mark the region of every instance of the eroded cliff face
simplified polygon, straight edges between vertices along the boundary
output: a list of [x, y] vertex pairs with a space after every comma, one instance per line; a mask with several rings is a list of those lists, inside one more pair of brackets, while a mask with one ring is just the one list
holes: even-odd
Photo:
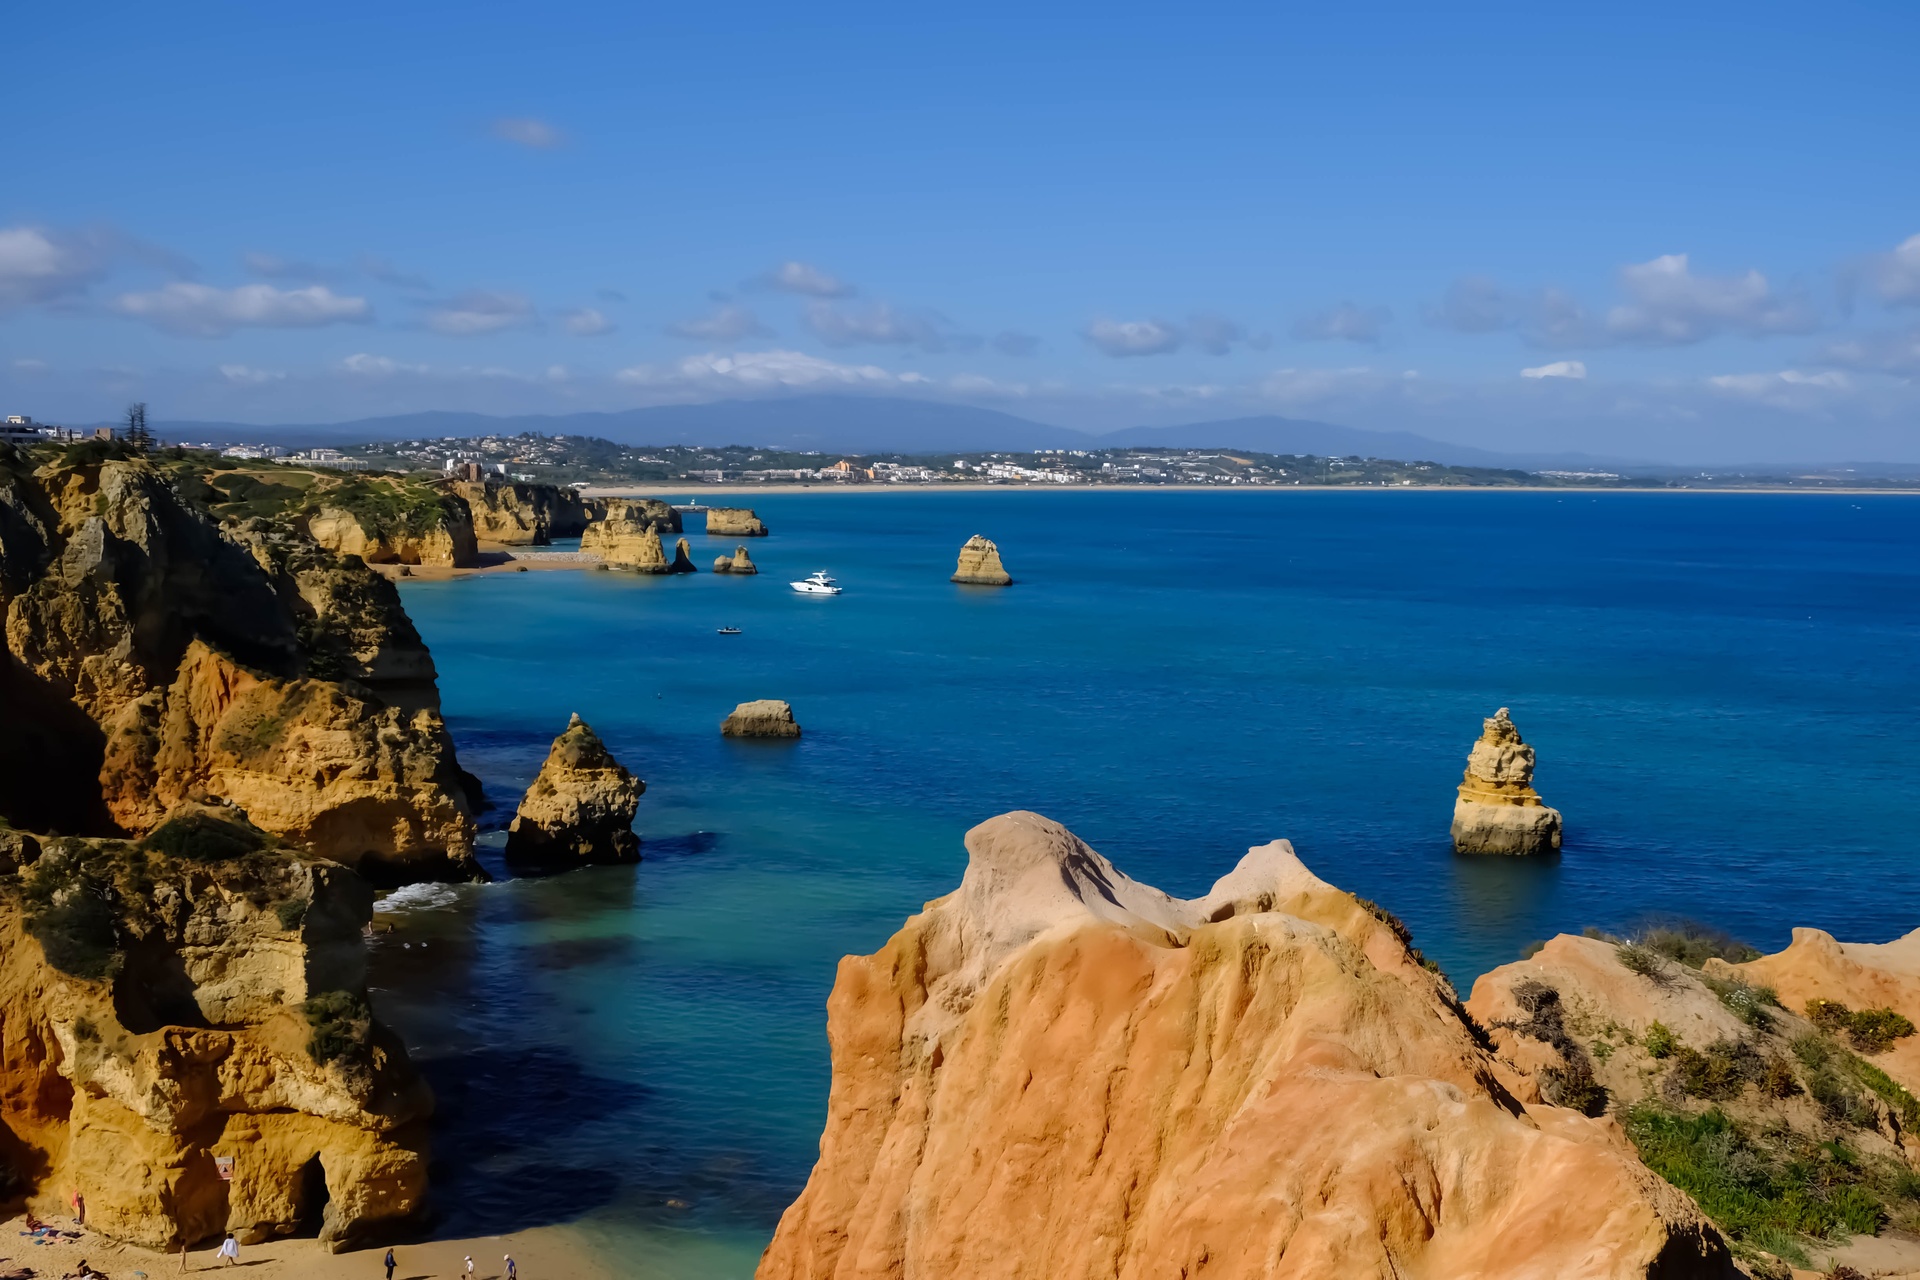
[[760, 537], [768, 535], [768, 529], [752, 509], [740, 508], [709, 507], [706, 520], [706, 531], [709, 536], [732, 537]]
[[161, 469], [138, 458], [49, 466], [29, 475], [15, 458], [0, 492], [0, 578], [5, 584], [7, 655], [0, 671], [0, 741], [36, 745], [2, 752], [16, 767], [0, 790], [0, 818], [38, 830], [85, 834], [149, 831], [174, 804], [200, 791], [232, 798], [262, 827], [387, 881], [474, 875], [470, 803], [442, 720], [433, 664], [392, 588], [357, 559], [333, 555], [292, 524], [256, 520], [217, 522], [177, 492]]
[[1472, 747], [1457, 797], [1451, 829], [1455, 850], [1460, 853], [1521, 855], [1556, 851], [1561, 847], [1562, 821], [1560, 812], [1545, 805], [1531, 783], [1535, 765], [1535, 749], [1525, 744], [1504, 706], [1483, 722], [1483, 734]]
[[[108, 1236], [167, 1250], [234, 1230], [246, 1240], [313, 1232], [336, 1247], [366, 1238], [417, 1211], [426, 1186], [425, 1126], [432, 1098], [407, 1061], [403, 1048], [367, 1012], [362, 928], [370, 916], [372, 893], [352, 872], [278, 845], [227, 808], [186, 805], [147, 841], [18, 838], [0, 865], [0, 1158], [42, 1214], [65, 1213], [72, 1191], [85, 1197], [87, 1226]], [[222, 1180], [215, 1157], [232, 1157], [233, 1179]]]
[[467, 503], [448, 495], [430, 509], [407, 518], [379, 518], [365, 511], [324, 506], [302, 518], [306, 532], [320, 545], [340, 556], [354, 555], [368, 563], [470, 567], [479, 563], [475, 528]]
[[1254, 849], [1202, 899], [1178, 900], [1130, 880], [1063, 828], [1033, 813], [1008, 813], [967, 833], [969, 864], [960, 888], [910, 919], [878, 954], [843, 959], [828, 1009], [834, 1076], [818, 1165], [761, 1260], [760, 1280], [874, 1277], [1118, 1278], [1209, 1277], [1611, 1277], [1732, 1276], [1723, 1246], [1687, 1200], [1641, 1168], [1610, 1127], [1567, 1109], [1516, 1102], [1444, 987], [1385, 919], [1307, 872], [1284, 841]]
[[474, 533], [480, 541], [509, 545], [546, 545], [556, 538], [581, 537], [594, 513], [593, 506], [571, 487], [534, 483], [457, 482], [451, 486], [451, 492], [464, 501], [471, 513]]
[[643, 573], [662, 574], [670, 571], [670, 565], [661, 542], [658, 507], [667, 505], [647, 500], [606, 499], [604, 515], [589, 525], [582, 535], [581, 552], [599, 555], [608, 565]]
[[1011, 584], [1013, 580], [1002, 563], [996, 544], [982, 535], [972, 535], [959, 551], [956, 570], [950, 581], [961, 584], [1003, 586]]
[[563, 870], [584, 865], [630, 863], [640, 859], [640, 841], [631, 828], [646, 784], [621, 765], [591, 728], [575, 713], [565, 731], [555, 739], [543, 767], [523, 799], [509, 830], [505, 857], [514, 865], [545, 870]]

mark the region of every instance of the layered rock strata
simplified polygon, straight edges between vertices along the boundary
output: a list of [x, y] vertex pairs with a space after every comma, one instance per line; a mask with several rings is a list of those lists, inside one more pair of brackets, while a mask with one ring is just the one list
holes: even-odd
[[758, 568], [752, 560], [746, 546], [740, 544], [731, 556], [723, 555], [716, 558], [713, 565], [713, 572], [717, 574], [728, 574], [749, 576], [758, 574]]
[[1483, 734], [1471, 750], [1454, 809], [1451, 831], [1455, 850], [1460, 853], [1522, 855], [1556, 851], [1561, 847], [1562, 819], [1560, 812], [1545, 805], [1531, 784], [1536, 752], [1524, 742], [1504, 706], [1483, 723]]
[[[30, 841], [0, 876], [0, 1160], [41, 1215], [67, 1214], [70, 1194], [84, 1197], [87, 1229], [166, 1251], [236, 1232], [244, 1242], [315, 1232], [334, 1249], [368, 1241], [418, 1211], [426, 1185], [426, 1123], [432, 1100], [397, 1039], [371, 1018], [366, 999], [363, 927], [371, 917], [372, 892], [352, 871], [279, 846], [228, 808], [186, 805], [144, 842], [61, 838]], [[231, 1160], [231, 1181], [221, 1177], [220, 1159]]]
[[724, 720], [721, 727], [722, 736], [740, 738], [798, 738], [802, 734], [789, 703], [778, 700], [756, 700], [739, 704]]
[[507, 836], [506, 859], [515, 866], [561, 871], [581, 865], [631, 863], [640, 859], [640, 841], [631, 828], [646, 784], [623, 768], [592, 729], [575, 713], [565, 731], [554, 740], [542, 768], [520, 804]]
[[450, 492], [465, 502], [471, 514], [474, 534], [479, 541], [505, 545], [547, 545], [555, 538], [580, 537], [593, 517], [593, 506], [572, 487], [526, 482], [503, 483], [462, 481], [450, 484]]
[[607, 499], [604, 515], [589, 525], [582, 535], [581, 552], [599, 555], [608, 565], [637, 572], [657, 574], [670, 572], [670, 566], [661, 541], [657, 515], [649, 508], [666, 504], [623, 499]]
[[763, 537], [768, 535], [768, 529], [752, 509], [736, 508], [710, 507], [707, 512], [706, 531], [709, 536], [722, 537]]
[[318, 544], [340, 556], [353, 555], [370, 564], [428, 565], [470, 568], [478, 563], [476, 533], [466, 502], [448, 495], [403, 517], [381, 518], [363, 511], [325, 505], [303, 517], [305, 530]]
[[950, 581], [961, 584], [1002, 586], [1009, 585], [1014, 581], [1004, 567], [995, 543], [981, 535], [976, 534], [969, 538], [959, 552], [956, 571]]
[[4, 486], [20, 516], [0, 527], [0, 581], [6, 582], [6, 657], [0, 675], [0, 741], [44, 742], [48, 751], [15, 759], [18, 771], [0, 791], [0, 819], [71, 833], [147, 832], [178, 801], [200, 792], [230, 797], [261, 827], [385, 882], [476, 875], [469, 789], [442, 719], [432, 661], [390, 585], [355, 558], [332, 555], [298, 528], [256, 520], [217, 523], [178, 493], [166, 473], [147, 461], [127, 459], [52, 464], [28, 475], [15, 459]]
[[1450, 1278], [1733, 1276], [1723, 1244], [1688, 1201], [1642, 1168], [1609, 1127], [1568, 1109], [1516, 1102], [1444, 986], [1380, 915], [1311, 875], [1283, 841], [1254, 849], [1202, 899], [1179, 900], [1132, 881], [1059, 825], [1032, 813], [1008, 813], [968, 832], [969, 865], [958, 891], [930, 903], [875, 955], [844, 958], [827, 1011], [834, 1074], [818, 1164], [760, 1261], [759, 1280], [948, 1277], [1295, 1278], [1416, 1276]]

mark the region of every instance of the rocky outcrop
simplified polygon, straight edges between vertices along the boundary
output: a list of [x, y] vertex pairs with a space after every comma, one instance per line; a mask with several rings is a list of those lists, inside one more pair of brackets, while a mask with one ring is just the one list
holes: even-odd
[[323, 547], [341, 556], [353, 555], [370, 564], [430, 565], [449, 567], [471, 567], [479, 563], [475, 531], [467, 504], [449, 495], [434, 501], [421, 502], [401, 514], [323, 505], [303, 517], [305, 532]]
[[[84, 1196], [88, 1229], [165, 1251], [235, 1232], [246, 1242], [314, 1230], [335, 1249], [368, 1240], [418, 1210], [425, 1190], [429, 1092], [410, 1067], [402, 1044], [371, 1018], [366, 999], [363, 927], [371, 917], [372, 893], [351, 871], [280, 847], [229, 809], [187, 805], [139, 845], [115, 840], [43, 840], [0, 877], [0, 1160], [42, 1215], [65, 1214], [70, 1193]], [[220, 1177], [219, 1157], [232, 1159], [232, 1181]]]
[[1535, 763], [1534, 749], [1524, 744], [1505, 707], [1484, 721], [1483, 734], [1473, 746], [1458, 793], [1451, 830], [1455, 850], [1460, 853], [1521, 855], [1556, 851], [1561, 847], [1562, 819], [1559, 811], [1545, 806], [1531, 784]]
[[723, 721], [721, 728], [722, 736], [740, 738], [799, 738], [802, 730], [795, 720], [791, 706], [787, 702], [778, 700], [756, 700], [739, 704]]
[[554, 539], [582, 536], [593, 514], [590, 504], [572, 487], [537, 483], [453, 482], [449, 491], [465, 502], [471, 514], [475, 536], [479, 541], [505, 545], [546, 545]]
[[671, 568], [662, 546], [656, 512], [649, 510], [666, 504], [622, 499], [607, 499], [605, 514], [589, 525], [582, 535], [581, 552], [599, 555], [607, 565], [642, 573], [668, 573]]
[[506, 859], [516, 866], [552, 870], [595, 864], [631, 863], [640, 860], [640, 841], [631, 829], [645, 784], [622, 767], [591, 728], [575, 713], [565, 731], [554, 740], [543, 767], [523, 799], [508, 833]]
[[960, 549], [956, 571], [950, 581], [960, 584], [1002, 586], [1009, 585], [1014, 581], [1003, 566], [996, 544], [983, 536], [975, 534]]
[[716, 558], [713, 565], [713, 572], [717, 574], [757, 575], [758, 569], [750, 557], [747, 546], [739, 545], [731, 556], [722, 555]]
[[697, 568], [692, 561], [689, 542], [684, 536], [677, 541], [673, 559], [666, 572], [676, 574], [697, 572]]
[[706, 531], [709, 536], [720, 537], [763, 537], [768, 535], [768, 529], [752, 509], [711, 507], [707, 511]]
[[261, 827], [361, 869], [378, 882], [476, 874], [467, 787], [440, 716], [433, 664], [391, 586], [356, 559], [332, 554], [297, 527], [256, 520], [219, 524], [179, 494], [167, 473], [145, 460], [109, 459], [10, 476], [16, 496], [31, 489], [46, 535], [37, 553], [27, 535], [11, 534], [7, 564], [33, 567], [12, 575], [6, 622], [8, 657], [1, 670], [0, 741], [14, 729], [39, 744], [0, 792], [0, 819], [79, 834], [145, 833], [180, 799], [200, 791], [232, 797]]
[[969, 831], [962, 886], [915, 916], [875, 955], [844, 958], [827, 1009], [834, 1074], [818, 1164], [762, 1258], [759, 1279], [974, 1276], [1029, 1280], [1067, 1276], [1265, 1278], [1733, 1276], [1723, 1244], [1686, 1199], [1641, 1168], [1610, 1127], [1564, 1108], [1517, 1103], [1445, 987], [1381, 914], [1312, 876], [1283, 841], [1254, 849], [1202, 899], [1178, 900], [1132, 881], [1061, 827], [1033, 813], [1009, 813]]

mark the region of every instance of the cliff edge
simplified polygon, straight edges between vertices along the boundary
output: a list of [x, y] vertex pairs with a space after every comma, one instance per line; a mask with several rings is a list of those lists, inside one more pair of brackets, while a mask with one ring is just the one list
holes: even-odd
[[1521, 1105], [1506, 1091], [1443, 980], [1427, 969], [1384, 915], [1312, 876], [1283, 840], [1254, 849], [1204, 897], [1183, 901], [1132, 881], [1057, 823], [1019, 811], [990, 820], [967, 833], [968, 866], [959, 890], [926, 905], [877, 954], [843, 959], [827, 1011], [834, 1073], [818, 1164], [761, 1260], [759, 1280], [877, 1277], [1220, 1277], [1656, 1277], [1733, 1275], [1721, 1240], [1684, 1198], [1645, 1171], [1607, 1126], [1565, 1108]]

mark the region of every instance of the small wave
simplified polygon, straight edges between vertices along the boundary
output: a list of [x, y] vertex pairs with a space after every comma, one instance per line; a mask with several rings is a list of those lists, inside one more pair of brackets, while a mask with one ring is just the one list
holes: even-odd
[[459, 899], [456, 890], [446, 884], [420, 883], [402, 887], [388, 894], [376, 904], [376, 910], [384, 914], [437, 909], [455, 905]]

